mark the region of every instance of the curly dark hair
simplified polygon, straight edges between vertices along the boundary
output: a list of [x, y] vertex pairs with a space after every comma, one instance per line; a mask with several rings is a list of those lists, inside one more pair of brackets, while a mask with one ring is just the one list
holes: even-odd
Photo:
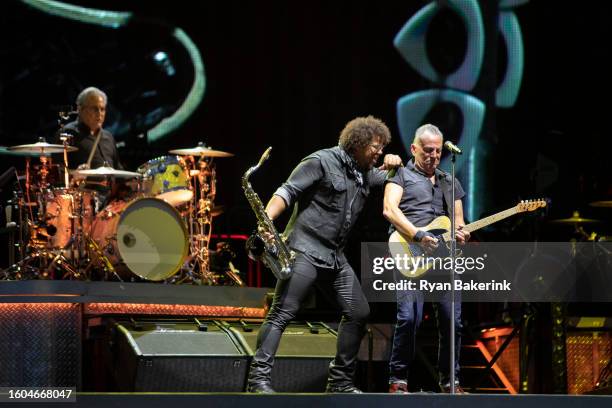
[[357, 117], [346, 124], [340, 135], [338, 143], [341, 148], [350, 153], [371, 143], [376, 136], [380, 137], [381, 142], [384, 146], [388, 145], [391, 140], [391, 135], [389, 129], [381, 120], [370, 115], [366, 117]]

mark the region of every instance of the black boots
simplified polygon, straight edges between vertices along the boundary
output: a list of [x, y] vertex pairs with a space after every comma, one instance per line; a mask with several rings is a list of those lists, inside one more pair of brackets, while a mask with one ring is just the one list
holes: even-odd
[[252, 393], [266, 394], [275, 393], [276, 391], [272, 388], [270, 383], [268, 382], [261, 382], [257, 383], [253, 383], [248, 385], [247, 388], [247, 392]]

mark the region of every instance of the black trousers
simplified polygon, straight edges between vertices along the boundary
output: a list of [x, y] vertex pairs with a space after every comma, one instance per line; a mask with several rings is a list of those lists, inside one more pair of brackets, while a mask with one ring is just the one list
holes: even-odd
[[293, 276], [288, 280], [278, 281], [271, 308], [259, 332], [257, 342], [257, 350], [251, 365], [248, 383], [253, 384], [271, 381], [271, 373], [276, 352], [283, 332], [298, 311], [305, 296], [313, 285], [335, 297], [342, 311], [342, 318], [338, 329], [337, 350], [336, 355], [330, 366], [328, 381], [331, 385], [339, 385], [352, 384], [355, 370], [357, 356], [362, 338], [365, 333], [365, 326], [369, 312], [369, 306], [354, 271], [347, 262], [335, 268], [326, 268], [315, 266], [303, 254], [298, 254], [295, 262]]

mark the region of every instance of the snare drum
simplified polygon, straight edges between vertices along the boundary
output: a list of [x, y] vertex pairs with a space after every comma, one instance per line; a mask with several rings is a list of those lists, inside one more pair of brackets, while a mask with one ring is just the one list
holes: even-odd
[[163, 156], [151, 160], [140, 166], [137, 170], [143, 174], [143, 192], [148, 195], [152, 196], [165, 201], [174, 206], [179, 206], [188, 202], [192, 199], [193, 193], [190, 188], [189, 171], [184, 160], [177, 156]]
[[45, 193], [45, 222], [48, 235], [48, 247], [51, 249], [65, 249], [70, 243], [72, 238], [76, 232], [76, 228], [82, 228], [82, 231], [89, 231], [94, 218], [95, 200], [95, 192], [87, 191], [79, 191], [71, 189], [65, 189], [57, 188], [49, 191]]
[[185, 260], [189, 247], [187, 230], [177, 210], [166, 202], [155, 198], [139, 198], [129, 202], [117, 201], [111, 203], [96, 215], [91, 230], [91, 237], [101, 249], [103, 254], [107, 257], [121, 278], [128, 280], [131, 272], [144, 280], [157, 281], [166, 279], [178, 272]]

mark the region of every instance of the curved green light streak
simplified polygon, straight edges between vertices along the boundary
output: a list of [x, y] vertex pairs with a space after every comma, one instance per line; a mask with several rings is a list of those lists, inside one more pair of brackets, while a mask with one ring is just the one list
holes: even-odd
[[500, 12], [498, 22], [499, 30], [506, 45], [507, 53], [507, 60], [506, 73], [502, 82], [496, 90], [496, 104], [498, 107], [507, 108], [511, 107], [515, 104], [521, 85], [523, 73], [524, 61], [524, 50], [520, 25], [517, 17], [513, 12], [503, 11]]
[[433, 18], [438, 12], [440, 8], [436, 3], [429, 3], [412, 16], [401, 29], [393, 40], [393, 44], [405, 61], [424, 77], [438, 83], [442, 80], [430, 62], [427, 54], [425, 38], [430, 23]]
[[186, 98], [179, 108], [169, 117], [165, 118], [154, 127], [148, 131], [147, 141], [152, 142], [161, 138], [178, 128], [181, 124], [187, 120], [199, 105], [203, 98], [206, 84], [204, 66], [200, 53], [197, 47], [182, 29], [175, 28], [173, 35], [186, 49], [191, 59], [194, 69], [194, 81], [190, 90]]
[[500, 0], [499, 3], [499, 9], [502, 10], [508, 10], [522, 5], [527, 3], [530, 0]]
[[423, 7], [408, 20], [395, 37], [393, 41], [395, 47], [405, 60], [419, 73], [432, 81], [443, 84], [448, 87], [468, 91], [472, 90], [476, 83], [480, 73], [484, 56], [484, 25], [477, 0], [449, 0], [445, 4], [458, 14], [463, 21], [467, 32], [467, 47], [464, 60], [459, 68], [454, 72], [446, 77], [441, 77], [433, 67], [429, 59], [426, 48], [425, 37], [432, 19], [444, 6], [437, 2], [432, 2]]
[[[180, 127], [193, 113], [203, 99], [206, 83], [204, 65], [201, 55], [196, 45], [182, 29], [176, 27], [172, 35], [187, 51], [194, 68], [194, 80], [191, 88], [186, 98], [178, 109], [170, 116], [161, 120], [158, 124], [148, 131], [147, 141], [152, 142], [158, 140]], [[133, 16], [132, 12], [118, 12], [82, 7], [51, 0], [20, 0], [24, 3], [42, 12], [56, 16], [84, 23], [116, 28], [126, 25]]]
[[117, 28], [126, 24], [132, 17], [134, 13], [128, 12], [118, 12], [82, 7], [51, 0], [20, 0], [24, 3], [43, 12], [60, 17], [89, 24], [94, 24], [108, 27]]

